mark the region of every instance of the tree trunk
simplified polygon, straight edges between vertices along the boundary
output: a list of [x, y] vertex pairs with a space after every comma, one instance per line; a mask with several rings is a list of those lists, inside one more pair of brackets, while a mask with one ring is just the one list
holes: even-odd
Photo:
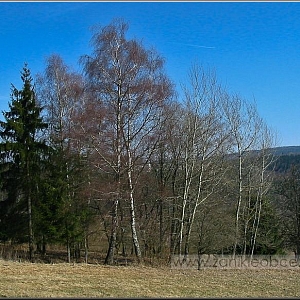
[[114, 202], [114, 207], [113, 211], [112, 224], [111, 235], [110, 239], [108, 252], [106, 257], [105, 260], [105, 264], [107, 264], [112, 265], [114, 262], [114, 258], [116, 243], [117, 236], [118, 220], [118, 207], [119, 201], [117, 198]]
[[30, 261], [34, 262], [34, 237], [33, 232], [32, 215], [32, 203], [30, 195], [28, 195], [28, 220], [29, 238], [29, 255]]
[[34, 262], [34, 236], [33, 231], [32, 212], [32, 203], [31, 192], [30, 183], [31, 185], [30, 179], [30, 175], [29, 162], [30, 164], [29, 157], [29, 149], [26, 149], [26, 192], [27, 202], [28, 218], [28, 222], [29, 246], [29, 257], [30, 261]]
[[116, 164], [117, 162], [117, 167], [115, 176], [115, 180], [117, 184], [117, 194], [114, 203], [112, 221], [112, 226], [108, 252], [105, 260], [105, 264], [114, 264], [114, 257], [117, 237], [118, 221], [118, 210], [119, 202], [121, 194], [121, 154], [122, 148], [121, 143], [122, 129], [121, 106], [121, 97], [122, 91], [120, 85], [118, 85], [118, 89], [117, 110], [117, 118], [116, 131], [117, 141], [116, 139], [117, 145], [117, 159]]
[[71, 248], [69, 238], [67, 238], [67, 259], [68, 263], [71, 263]]
[[239, 152], [239, 192], [237, 206], [236, 210], [235, 229], [235, 237], [233, 253], [233, 257], [235, 257], [236, 253], [237, 246], [239, 238], [239, 224], [240, 210], [242, 199], [242, 193], [243, 189], [242, 182], [242, 155], [240, 151]]
[[85, 233], [84, 242], [85, 256], [85, 262], [87, 265], [88, 261], [88, 243], [87, 232]]
[[254, 233], [252, 241], [251, 250], [251, 260], [252, 258], [254, 253], [257, 235], [258, 230], [261, 216], [262, 205], [263, 189], [265, 179], [264, 178], [264, 173], [266, 168], [265, 163], [265, 158], [263, 155], [262, 162], [262, 167], [260, 177], [260, 182], [257, 194], [257, 198], [256, 205], [258, 205], [258, 209], [256, 211], [255, 215], [254, 224], [256, 224]]
[[132, 236], [135, 253], [140, 264], [142, 261], [142, 256], [137, 234], [136, 227], [135, 207], [134, 202], [134, 192], [132, 178], [132, 162], [131, 153], [129, 147], [128, 148], [128, 176], [129, 190], [130, 206], [131, 224]]

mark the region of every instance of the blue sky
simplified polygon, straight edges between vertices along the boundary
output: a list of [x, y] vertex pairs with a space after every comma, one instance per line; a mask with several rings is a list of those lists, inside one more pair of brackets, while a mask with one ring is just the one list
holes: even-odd
[[78, 59], [82, 55], [91, 53], [90, 41], [92, 34], [90, 28], [95, 25], [107, 25], [115, 18], [122, 18], [129, 23], [128, 37], [142, 40], [145, 47], [153, 47], [166, 59], [165, 67], [167, 73], [177, 86], [186, 81], [188, 71], [194, 61], [214, 69], [220, 82], [225, 85], [228, 91], [237, 93], [242, 97], [250, 101], [255, 99], [259, 113], [263, 117], [267, 124], [277, 131], [279, 140], [277, 146], [300, 145], [300, 2], [0, 2], [0, 111], [8, 110], [11, 83], [21, 89], [20, 71], [26, 61], [33, 75], [44, 70], [45, 58], [54, 53], [60, 54], [66, 63], [79, 70]]

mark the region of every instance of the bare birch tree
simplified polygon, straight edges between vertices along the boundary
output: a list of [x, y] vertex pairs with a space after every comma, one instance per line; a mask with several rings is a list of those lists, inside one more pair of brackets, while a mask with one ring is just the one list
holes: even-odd
[[274, 165], [275, 157], [271, 150], [276, 144], [276, 136], [274, 132], [267, 125], [263, 123], [261, 127], [259, 136], [258, 137], [258, 152], [257, 167], [258, 171], [255, 177], [257, 177], [258, 183], [256, 187], [256, 193], [254, 209], [254, 213], [251, 233], [250, 246], [250, 253], [251, 257], [253, 256], [255, 249], [258, 232], [261, 218], [263, 203], [264, 198], [267, 193], [271, 187], [273, 179], [272, 173], [269, 166]]
[[[243, 210], [251, 199], [251, 186], [247, 185], [252, 180], [249, 180], [250, 173], [253, 168], [254, 161], [251, 150], [257, 150], [257, 143], [262, 125], [262, 120], [259, 116], [255, 104], [247, 102], [236, 95], [232, 96], [228, 96], [227, 101], [224, 102], [223, 110], [227, 123], [227, 125], [231, 133], [232, 152], [234, 157], [236, 156], [237, 160], [236, 177], [237, 186], [236, 195], [235, 230], [235, 239], [233, 251], [233, 255], [235, 256], [237, 251], [237, 247], [243, 248], [244, 243], [240, 245], [241, 233], [241, 221], [240, 221]], [[247, 202], [246, 200], [247, 194], [248, 195]]]
[[[100, 29], [93, 36], [94, 51], [93, 56], [86, 56], [82, 59], [87, 76], [93, 90], [99, 99], [105, 106], [109, 116], [107, 120], [112, 128], [111, 145], [112, 160], [103, 153], [98, 152], [101, 157], [114, 172], [119, 186], [114, 203], [114, 212], [111, 239], [106, 262], [112, 263], [116, 236], [118, 205], [121, 198], [127, 198], [130, 205], [132, 240], [136, 255], [139, 261], [142, 261], [142, 257], [138, 235], [136, 220], [135, 197], [135, 188], [142, 170], [148, 164], [150, 156], [155, 148], [157, 141], [156, 129], [161, 123], [162, 109], [166, 101], [172, 94], [172, 85], [163, 72], [163, 59], [153, 50], [146, 50], [141, 43], [135, 40], [127, 40], [125, 35], [128, 29], [128, 24], [121, 20], [115, 20], [111, 24]], [[122, 176], [126, 176], [128, 196], [121, 195], [120, 185]]]
[[46, 68], [44, 74], [38, 74], [37, 79], [37, 83], [39, 96], [39, 100], [45, 109], [46, 118], [50, 126], [49, 128], [51, 137], [60, 144], [63, 149], [67, 149], [70, 145], [70, 134], [72, 126], [72, 119], [77, 108], [80, 104], [84, 89], [82, 77], [77, 72], [72, 72], [59, 55], [53, 54], [46, 59]]
[[[182, 201], [180, 221], [179, 240], [179, 254], [183, 253], [183, 241], [185, 240], [184, 254], [188, 255], [192, 229], [199, 205], [203, 204], [213, 193], [221, 178], [224, 174], [222, 164], [229, 135], [225, 128], [220, 108], [223, 100], [223, 90], [220, 84], [219, 84], [213, 71], [207, 70], [195, 63], [190, 70], [189, 77], [189, 86], [184, 86], [185, 104], [185, 113], [182, 119], [183, 125], [182, 139], [183, 143], [182, 162], [183, 179], [182, 194]], [[189, 205], [188, 214], [186, 210]]]
[[[59, 165], [60, 173], [64, 178], [64, 183], [66, 186], [60, 188], [66, 190], [67, 197], [65, 206], [67, 211], [71, 205], [75, 198], [75, 192], [72, 186], [71, 171], [73, 163], [71, 157], [76, 152], [80, 155], [80, 149], [76, 149], [77, 142], [74, 142], [74, 118], [82, 104], [84, 96], [84, 82], [82, 76], [70, 69], [59, 55], [53, 54], [47, 58], [45, 70], [43, 74], [38, 74], [37, 81], [38, 99], [44, 108], [45, 119], [49, 125], [48, 129], [49, 138], [52, 148], [59, 152]], [[69, 263], [71, 260], [71, 250], [70, 223], [75, 221], [65, 219], [68, 259]], [[64, 197], [62, 191], [58, 197]]]

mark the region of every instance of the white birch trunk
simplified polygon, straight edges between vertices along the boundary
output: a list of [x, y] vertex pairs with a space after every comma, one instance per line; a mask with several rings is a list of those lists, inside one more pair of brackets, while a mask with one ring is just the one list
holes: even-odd
[[136, 227], [135, 207], [134, 200], [134, 191], [132, 173], [132, 160], [130, 148], [128, 146], [128, 152], [127, 150], [128, 156], [128, 177], [129, 191], [130, 205], [131, 223], [132, 237], [135, 253], [138, 259], [138, 262], [141, 263], [142, 261], [142, 256], [137, 234]]

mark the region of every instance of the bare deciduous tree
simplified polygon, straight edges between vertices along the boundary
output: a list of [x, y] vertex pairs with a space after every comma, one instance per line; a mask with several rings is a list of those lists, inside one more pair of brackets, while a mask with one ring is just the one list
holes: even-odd
[[238, 174], [237, 176], [238, 188], [236, 210], [235, 233], [235, 240], [233, 252], [235, 256], [240, 236], [240, 216], [245, 182], [245, 167], [244, 165], [247, 155], [254, 145], [260, 126], [259, 122], [257, 122], [257, 114], [255, 106], [243, 100], [238, 95], [232, 97], [228, 96], [227, 101], [224, 102], [223, 109], [225, 117], [226, 117], [227, 125], [231, 133], [233, 150], [233, 153], [237, 153], [238, 161]]
[[[82, 59], [89, 82], [98, 99], [106, 108], [108, 116], [106, 121], [110, 122], [111, 132], [111, 147], [110, 151], [112, 154], [110, 159], [103, 153], [98, 152], [102, 159], [107, 163], [114, 173], [119, 186], [114, 203], [114, 212], [111, 239], [106, 262], [112, 263], [116, 237], [117, 217], [117, 209], [120, 199], [126, 197], [121, 194], [121, 177], [126, 177], [127, 181], [128, 199], [130, 208], [132, 239], [136, 255], [140, 262], [142, 258], [137, 229], [135, 205], [135, 188], [142, 170], [148, 163], [157, 142], [156, 130], [161, 125], [162, 111], [167, 99], [172, 95], [172, 85], [163, 72], [163, 59], [153, 50], [146, 50], [141, 43], [135, 40], [127, 40], [125, 35], [129, 25], [119, 19], [110, 24], [97, 31], [93, 37], [94, 51], [93, 56], [86, 56]], [[99, 142], [98, 137], [94, 137], [94, 146]]]
[[[224, 174], [222, 163], [224, 157], [229, 135], [224, 126], [221, 110], [221, 101], [223, 101], [223, 90], [221, 86], [217, 81], [216, 77], [213, 71], [207, 71], [201, 66], [194, 64], [191, 69], [189, 74], [190, 86], [185, 86], [184, 89], [185, 100], [184, 105], [184, 113], [182, 117], [182, 162], [181, 166], [183, 174], [182, 188], [182, 203], [181, 208], [178, 251], [181, 255], [183, 251], [183, 241], [185, 240], [184, 254], [188, 255], [191, 234], [196, 214], [199, 206], [205, 202], [213, 193], [220, 180]], [[187, 214], [187, 205], [189, 208]]]
[[256, 244], [256, 242], [261, 216], [264, 198], [271, 186], [273, 178], [270, 167], [275, 161], [275, 157], [271, 150], [276, 143], [276, 136], [274, 132], [267, 125], [263, 123], [260, 130], [260, 133], [257, 140], [258, 150], [257, 168], [258, 172], [254, 175], [256, 176], [258, 182], [256, 186], [255, 208], [254, 213], [252, 227], [250, 245], [250, 252], [251, 256], [253, 256]]
[[[70, 204], [75, 198], [75, 191], [71, 188], [72, 184], [70, 176], [70, 171], [72, 167], [71, 158], [73, 154], [80, 154], [80, 149], [78, 149], [78, 137], [75, 131], [74, 123], [75, 117], [82, 106], [84, 98], [84, 82], [82, 76], [70, 69], [59, 55], [53, 54], [47, 58], [45, 72], [37, 75], [36, 83], [38, 92], [38, 100], [44, 108], [45, 119], [49, 125], [48, 129], [49, 141], [53, 149], [60, 152], [60, 158], [59, 167], [66, 183], [68, 202], [67, 206], [71, 206]], [[68, 228], [70, 226], [66, 218], [67, 245], [68, 261], [71, 262], [71, 242]], [[64, 197], [62, 191], [60, 197]]]
[[[223, 110], [227, 125], [231, 133], [231, 140], [233, 157], [237, 159], [237, 172], [236, 177], [237, 187], [236, 198], [237, 196], [235, 219], [235, 241], [232, 255], [236, 255], [238, 244], [245, 255], [248, 224], [251, 218], [253, 191], [257, 192], [258, 209], [255, 214], [255, 223], [259, 220], [259, 216], [261, 207], [259, 204], [262, 199], [263, 188], [266, 184], [265, 177], [265, 172], [267, 167], [271, 162], [270, 158], [267, 153], [268, 149], [273, 143], [271, 133], [264, 125], [263, 121], [259, 116], [255, 104], [247, 102], [236, 95], [234, 96], [228, 96], [227, 101], [224, 102]], [[241, 243], [242, 234], [241, 231], [242, 226], [241, 221], [241, 215], [244, 215], [244, 222], [243, 243]], [[252, 152], [260, 150], [260, 155], [255, 157]], [[254, 187], [254, 181], [258, 181], [257, 185]], [[258, 222], [255, 226], [257, 232]]]

